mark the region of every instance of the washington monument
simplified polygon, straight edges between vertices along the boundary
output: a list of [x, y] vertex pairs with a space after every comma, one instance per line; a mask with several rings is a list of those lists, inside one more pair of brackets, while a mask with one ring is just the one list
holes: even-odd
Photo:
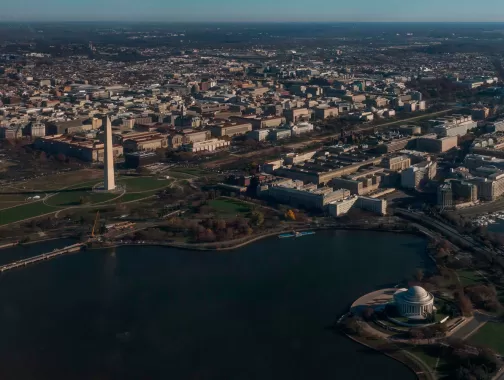
[[102, 123], [104, 127], [105, 135], [104, 166], [104, 189], [108, 191], [114, 190], [116, 187], [115, 183], [114, 170], [113, 146], [112, 141], [112, 131], [111, 122], [108, 116], [104, 117]]

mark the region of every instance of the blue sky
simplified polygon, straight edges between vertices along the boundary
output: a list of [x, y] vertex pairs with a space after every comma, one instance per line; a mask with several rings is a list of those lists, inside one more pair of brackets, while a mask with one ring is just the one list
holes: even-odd
[[87, 21], [92, 20], [151, 21], [333, 21], [504, 21], [504, 0], [417, 0], [411, 1], [401, 0], [257, 0], [151, 0], [14, 0], [4, 1], [0, 8], [0, 21], [53, 21], [70, 20]]

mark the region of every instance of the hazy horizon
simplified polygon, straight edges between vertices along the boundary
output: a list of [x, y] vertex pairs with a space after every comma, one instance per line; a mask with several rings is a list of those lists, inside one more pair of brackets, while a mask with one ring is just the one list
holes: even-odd
[[9, 2], [2, 6], [0, 22], [89, 22], [93, 21], [110, 22], [199, 22], [328, 22], [500, 22], [504, 22], [504, 3], [500, 0], [484, 0], [477, 2], [470, 0], [459, 0], [455, 6], [435, 0], [425, 0], [421, 2], [410, 3], [398, 0], [385, 0], [378, 2], [371, 0], [363, 0], [359, 2], [341, 4], [332, 0], [313, 0], [308, 3], [304, 0], [278, 0], [274, 2], [267, 0], [256, 0], [253, 4], [237, 2], [233, 0], [195, 0], [185, 3], [162, 0], [145, 0], [141, 2], [125, 2], [118, 0], [89, 0], [85, 2], [71, 2], [64, 0], [47, 0], [43, 2], [36, 0], [20, 0], [16, 2]]

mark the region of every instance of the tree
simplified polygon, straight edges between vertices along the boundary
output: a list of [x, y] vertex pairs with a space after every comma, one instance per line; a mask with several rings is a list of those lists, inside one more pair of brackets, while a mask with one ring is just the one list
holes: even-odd
[[56, 159], [60, 162], [65, 162], [66, 160], [66, 156], [64, 154], [60, 153], [58, 155], [57, 153]]
[[424, 332], [422, 329], [418, 328], [413, 328], [408, 331], [410, 339], [418, 341], [424, 338]]
[[262, 212], [258, 211], [254, 211], [251, 213], [251, 217], [250, 220], [253, 225], [257, 226], [261, 226], [264, 222], [264, 215]]
[[369, 321], [373, 320], [373, 319], [375, 315], [375, 311], [373, 308], [369, 307], [368, 307], [364, 309], [362, 313], [362, 316], [364, 320]]
[[457, 305], [461, 311], [464, 316], [471, 316], [473, 311], [473, 307], [471, 302], [469, 298], [461, 291], [457, 293], [456, 297], [456, 301]]
[[356, 317], [350, 317], [345, 320], [344, 324], [344, 328], [347, 333], [350, 334], [360, 335], [362, 331], [362, 327], [359, 321]]
[[296, 219], [296, 217], [293, 211], [292, 210], [288, 210], [285, 215], [286, 219], [293, 221], [297, 220]]
[[415, 276], [414, 274], [415, 279], [419, 282], [421, 282], [424, 277], [424, 273], [422, 269], [418, 268], [415, 272]]
[[136, 169], [136, 173], [140, 175], [145, 175], [150, 174], [150, 172], [147, 168], [143, 167], [137, 167]]

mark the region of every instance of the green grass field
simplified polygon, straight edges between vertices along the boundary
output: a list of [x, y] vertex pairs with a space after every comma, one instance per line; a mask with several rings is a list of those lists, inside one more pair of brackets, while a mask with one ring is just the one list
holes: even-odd
[[424, 362], [432, 369], [434, 370], [436, 366], [437, 361], [437, 357], [431, 355], [426, 348], [426, 347], [419, 346], [415, 346], [407, 349], [408, 352], [410, 352], [419, 358]]
[[196, 177], [193, 175], [178, 171], [173, 170], [175, 171], [171, 171], [165, 172], [163, 174], [175, 179], [193, 179]]
[[489, 347], [496, 351], [502, 355], [504, 354], [504, 323], [488, 322], [483, 326], [470, 337], [469, 340], [471, 343], [478, 344]]
[[155, 190], [164, 188], [174, 181], [167, 179], [159, 179], [155, 177], [123, 177], [117, 182], [120, 184], [124, 184], [128, 193], [132, 193], [139, 192]]
[[97, 193], [93, 193], [89, 188], [85, 190], [78, 190], [70, 192], [62, 192], [55, 195], [47, 200], [46, 203], [51, 206], [60, 207], [72, 207], [81, 205], [80, 201], [82, 197], [82, 199], [86, 201], [82, 205], [89, 204], [94, 204], [106, 202], [118, 197], [120, 194]]
[[470, 270], [458, 270], [456, 271], [460, 279], [461, 285], [464, 286], [473, 285], [479, 283], [483, 280], [479, 274], [474, 271]]
[[156, 191], [152, 191], [148, 192], [136, 193], [126, 194], [117, 200], [122, 203], [131, 202], [147, 198], [152, 196], [156, 194]]
[[235, 217], [236, 215], [240, 214], [244, 215], [250, 212], [250, 208], [248, 205], [237, 200], [220, 199], [217, 199], [209, 201], [209, 206], [216, 210], [217, 213], [223, 216], [231, 217]]
[[168, 186], [173, 180], [160, 180], [155, 177], [124, 177], [117, 180], [118, 184], [125, 184], [127, 193], [121, 196], [121, 193], [101, 193], [92, 191], [92, 187], [102, 182], [100, 178], [68, 186], [62, 192], [54, 191], [52, 196], [46, 200], [46, 204], [42, 201], [33, 203], [16, 205], [15, 200], [21, 203], [25, 203], [24, 195], [17, 195], [5, 194], [5, 202], [1, 202], [3, 196], [0, 192], [0, 205], [12, 208], [0, 209], [0, 225], [12, 223], [67, 208], [76, 207], [81, 206], [81, 199], [84, 201], [83, 206], [101, 204], [112, 204], [116, 201], [125, 202], [131, 202], [143, 199], [153, 195], [158, 191]]
[[15, 222], [21, 220], [30, 218], [46, 214], [52, 212], [56, 211], [53, 207], [47, 206], [41, 201], [39, 202], [33, 203], [2, 210], [0, 210], [0, 225], [3, 225]]
[[202, 176], [212, 174], [212, 173], [202, 169], [196, 168], [176, 168], [178, 169], [173, 169], [172, 172], [183, 173], [185, 173], [191, 175], [192, 177], [197, 176]]

